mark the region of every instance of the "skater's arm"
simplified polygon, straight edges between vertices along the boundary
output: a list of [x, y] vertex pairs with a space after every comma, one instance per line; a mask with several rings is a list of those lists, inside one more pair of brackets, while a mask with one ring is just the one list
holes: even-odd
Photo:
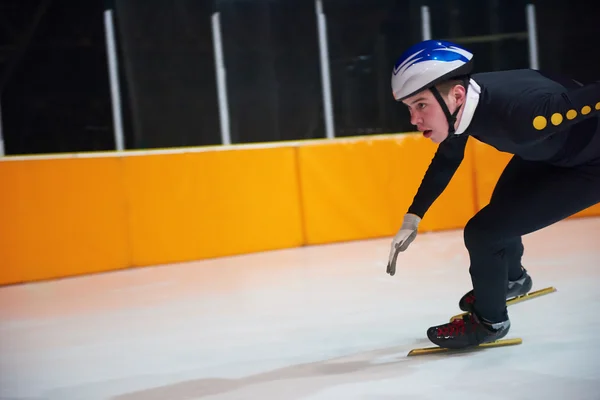
[[463, 160], [466, 145], [468, 138], [467, 134], [448, 139], [440, 144], [423, 178], [419, 188], [407, 212], [418, 216], [422, 218], [433, 203], [441, 194], [445, 189]]
[[564, 130], [585, 119], [598, 116], [600, 112], [600, 81], [599, 81], [562, 93], [545, 94], [534, 90], [528, 94], [524, 94], [513, 106], [508, 119], [516, 131], [523, 131], [525, 135], [542, 138]]

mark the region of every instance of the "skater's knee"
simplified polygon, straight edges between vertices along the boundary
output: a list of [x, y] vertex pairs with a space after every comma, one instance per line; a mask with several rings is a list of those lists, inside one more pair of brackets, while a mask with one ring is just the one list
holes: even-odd
[[482, 219], [475, 216], [465, 226], [463, 234], [465, 246], [469, 249], [478, 249], [494, 247], [498, 243], [500, 236], [492, 224], [486, 223]]

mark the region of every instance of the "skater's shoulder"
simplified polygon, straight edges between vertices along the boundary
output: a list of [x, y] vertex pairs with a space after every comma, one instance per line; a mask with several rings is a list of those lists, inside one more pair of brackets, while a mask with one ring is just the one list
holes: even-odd
[[555, 93], [575, 88], [581, 86], [576, 80], [568, 76], [556, 73], [540, 70], [528, 69], [519, 69], [479, 72], [472, 75], [472, 78], [482, 87], [482, 91], [491, 94], [497, 93], [505, 95], [515, 94], [520, 96], [525, 92], [529, 93], [538, 91], [548, 93]]
[[531, 78], [539, 76], [539, 71], [531, 69], [509, 69], [505, 70], [501, 70], [487, 71], [477, 72], [471, 75], [477, 82], [481, 81], [483, 83], [488, 83], [499, 82], [506, 83], [515, 79]]
[[563, 93], [569, 90], [571, 86], [575, 84], [573, 80], [566, 77], [552, 76], [536, 70], [528, 69], [516, 69], [514, 70], [507, 70], [477, 73], [472, 75], [472, 79], [479, 85], [481, 94], [479, 112], [486, 113], [483, 111], [508, 112], [515, 107], [528, 107], [551, 95]]

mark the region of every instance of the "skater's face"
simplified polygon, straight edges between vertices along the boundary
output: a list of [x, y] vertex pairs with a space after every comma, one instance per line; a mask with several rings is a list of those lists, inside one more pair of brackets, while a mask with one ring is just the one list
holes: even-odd
[[[430, 139], [435, 143], [440, 143], [446, 139], [448, 135], [448, 122], [441, 106], [434, 96], [431, 90], [425, 90], [402, 101], [409, 109], [411, 120], [411, 124], [416, 126], [419, 131], [423, 132], [423, 136]], [[451, 114], [461, 105], [465, 102], [465, 88], [461, 85], [454, 85], [450, 87], [442, 87], [438, 88]], [[458, 127], [462, 113], [462, 106], [456, 118], [455, 128]]]

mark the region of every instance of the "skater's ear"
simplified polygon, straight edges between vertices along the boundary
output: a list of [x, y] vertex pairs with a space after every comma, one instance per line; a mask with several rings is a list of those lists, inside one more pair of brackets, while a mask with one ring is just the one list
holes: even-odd
[[452, 99], [457, 105], [461, 105], [465, 102], [466, 90], [464, 86], [464, 81], [456, 79], [452, 80], [446, 81], [436, 86], [436, 87], [441, 95], [449, 100]]
[[466, 91], [465, 87], [461, 84], [457, 84], [450, 91], [451, 95], [456, 103], [456, 105], [461, 105], [465, 103], [466, 97]]

